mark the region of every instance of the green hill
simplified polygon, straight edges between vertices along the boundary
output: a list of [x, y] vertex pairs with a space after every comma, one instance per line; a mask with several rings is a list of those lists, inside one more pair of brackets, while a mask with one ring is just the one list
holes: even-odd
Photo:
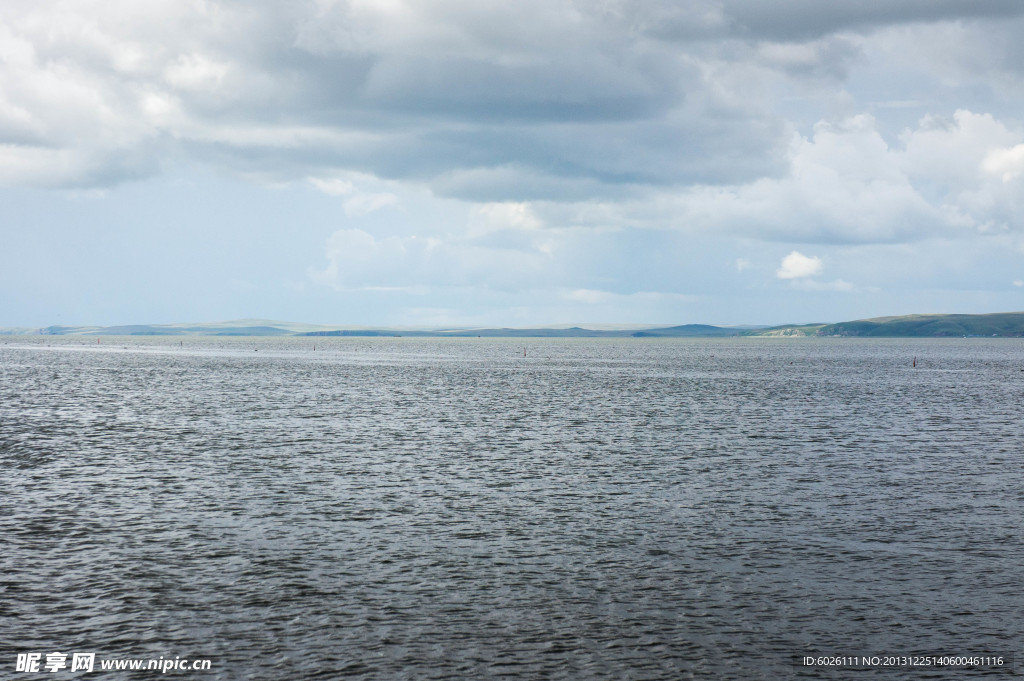
[[742, 336], [777, 337], [804, 337], [817, 335], [817, 332], [826, 325], [818, 323], [819, 324], [791, 325], [783, 325], [760, 329], [754, 329], [742, 332]]
[[638, 331], [630, 334], [634, 337], [712, 337], [735, 336], [740, 335], [740, 330], [701, 324], [687, 324], [678, 326]]
[[0, 329], [0, 334], [25, 333], [48, 335], [155, 335], [178, 336], [194, 335], [217, 336], [358, 336], [469, 337], [543, 338], [573, 337], [582, 338], [699, 338], [748, 336], [763, 337], [958, 337], [971, 336], [1024, 337], [1024, 312], [986, 314], [923, 314], [874, 318], [829, 324], [791, 324], [765, 328], [729, 327], [695, 324], [653, 328], [586, 328], [578, 327], [506, 328], [455, 328], [441, 329], [333, 327], [329, 326], [248, 319], [204, 324], [162, 324], [109, 326], [52, 326], [36, 330], [16, 329]]
[[817, 330], [816, 336], [895, 337], [954, 337], [973, 336], [1024, 337], [1024, 312], [986, 314], [926, 314], [876, 318], [826, 325]]

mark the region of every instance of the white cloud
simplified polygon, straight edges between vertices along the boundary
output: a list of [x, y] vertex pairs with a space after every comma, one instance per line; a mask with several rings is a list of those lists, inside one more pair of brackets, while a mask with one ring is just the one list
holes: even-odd
[[180, 56], [165, 67], [164, 72], [164, 77], [169, 84], [176, 88], [187, 90], [212, 91], [222, 87], [230, 69], [229, 64], [202, 54], [189, 54]]
[[930, 114], [921, 119], [915, 128], [904, 130], [900, 137], [903, 146], [892, 150], [892, 157], [900, 171], [920, 186], [925, 181], [933, 183], [936, 190], [948, 192], [947, 197], [955, 200], [955, 191], [974, 187], [989, 180], [992, 153], [1021, 139], [1021, 133], [1012, 131], [990, 114], [978, 113], [963, 109], [954, 112], [951, 118]]
[[[860, 289], [851, 283], [841, 279], [837, 279], [830, 282], [822, 282], [811, 279], [796, 279], [791, 282], [793, 286], [800, 289], [810, 291], [828, 291], [849, 293], [860, 292]], [[870, 289], [874, 291], [878, 289]]]
[[[640, 198], [575, 203], [571, 210], [544, 206], [541, 214], [560, 213], [561, 220], [590, 226], [641, 227], [669, 227], [689, 231], [726, 233], [754, 239], [798, 243], [840, 244], [903, 243], [930, 239], [1024, 231], [1024, 194], [1015, 183], [1006, 183], [983, 166], [994, 150], [1011, 149], [1024, 137], [1024, 131], [1014, 130], [992, 116], [959, 109], [949, 118], [926, 116], [914, 127], [906, 129], [892, 145], [886, 140], [875, 117], [863, 114], [830, 123], [822, 121], [815, 125], [811, 137], [794, 134], [789, 151], [789, 171], [782, 176], [762, 178], [751, 183], [719, 186], [699, 185], [680, 190], [650, 190]], [[1003, 161], [998, 172], [1016, 172]]]
[[307, 272], [313, 280], [340, 290], [406, 290], [411, 287], [478, 286], [493, 286], [501, 288], [535, 287], [550, 281], [557, 274], [549, 269], [551, 255], [538, 248], [517, 249], [488, 247], [463, 238], [440, 235], [425, 237], [415, 236], [392, 236], [378, 238], [361, 229], [343, 229], [335, 232], [328, 240], [326, 252], [327, 266], [321, 270], [311, 269]]
[[399, 198], [393, 192], [368, 192], [359, 190], [352, 181], [334, 177], [326, 178], [309, 177], [308, 181], [321, 192], [333, 196], [341, 196], [346, 197], [343, 203], [345, 214], [350, 217], [361, 217], [385, 207], [399, 203]]
[[399, 199], [395, 194], [383, 192], [384, 193], [367, 193], [357, 194], [350, 197], [344, 202], [344, 209], [347, 216], [354, 217], [360, 217], [385, 207], [397, 204]]
[[473, 235], [480, 235], [505, 230], [535, 230], [540, 228], [542, 224], [528, 203], [516, 202], [491, 202], [477, 205], [472, 209], [468, 224], [468, 234]]
[[705, 223], [725, 223], [735, 230], [755, 237], [812, 241], [891, 241], [910, 237], [927, 225], [929, 229], [942, 228], [947, 222], [941, 210], [920, 195], [877, 130], [873, 117], [860, 115], [836, 124], [818, 123], [811, 139], [796, 138], [791, 148], [791, 168], [788, 176], [778, 179], [762, 179], [748, 185], [725, 188], [697, 188], [688, 194], [683, 208]]
[[993, 150], [987, 155], [983, 163], [983, 168], [990, 173], [999, 175], [1004, 183], [1009, 182], [1021, 175], [1024, 170], [1024, 144], [1018, 144], [1010, 148]]
[[777, 277], [781, 279], [797, 279], [811, 277], [820, 274], [823, 270], [823, 264], [820, 258], [813, 256], [806, 256], [794, 250], [782, 259], [780, 266], [776, 273]]
[[561, 291], [561, 297], [568, 301], [590, 305], [605, 305], [612, 304], [621, 306], [630, 304], [643, 305], [649, 305], [666, 302], [672, 302], [681, 304], [695, 301], [699, 297], [689, 294], [668, 292], [646, 291], [625, 294], [591, 289], [576, 289]]
[[566, 299], [575, 302], [580, 302], [586, 304], [595, 304], [607, 302], [614, 295], [608, 292], [588, 289], [577, 289], [568, 291], [563, 294]]
[[1020, 288], [1020, 287], [1024, 287], [1024, 280], [1018, 280], [1015, 280], [1012, 282], [1014, 286]]
[[317, 189], [326, 194], [334, 196], [344, 196], [352, 194], [356, 191], [355, 185], [351, 182], [346, 180], [335, 178], [325, 178], [309, 177], [309, 182], [314, 185]]

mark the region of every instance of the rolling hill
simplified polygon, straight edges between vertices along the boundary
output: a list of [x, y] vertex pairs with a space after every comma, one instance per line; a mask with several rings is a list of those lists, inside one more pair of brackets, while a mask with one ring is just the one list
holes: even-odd
[[822, 323], [765, 327], [727, 327], [699, 324], [690, 324], [662, 327], [616, 327], [588, 328], [577, 326], [526, 328], [458, 328], [436, 329], [345, 327], [250, 319], [216, 323], [97, 326], [53, 326], [37, 329], [13, 328], [0, 330], [3, 335], [166, 336], [265, 336], [410, 337], [593, 338], [702, 338], [725, 337], [990, 337], [1024, 337], [1024, 312], [986, 314], [921, 314], [873, 318], [829, 324]]

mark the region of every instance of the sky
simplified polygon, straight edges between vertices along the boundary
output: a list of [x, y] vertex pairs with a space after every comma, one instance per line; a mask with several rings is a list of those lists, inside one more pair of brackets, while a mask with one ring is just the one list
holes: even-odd
[[1024, 4], [1016, 0], [670, 0], [273, 0], [5, 0], [0, 6], [0, 326], [171, 323], [258, 318], [356, 326], [524, 326], [569, 323], [670, 324], [768, 324], [830, 322], [893, 314], [1024, 311], [1024, 26]]

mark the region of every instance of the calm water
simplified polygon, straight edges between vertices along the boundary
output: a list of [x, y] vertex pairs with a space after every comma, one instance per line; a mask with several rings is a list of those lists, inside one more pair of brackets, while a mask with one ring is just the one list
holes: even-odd
[[[210, 657], [210, 672], [170, 672], [167, 677], [207, 679], [409, 679], [962, 678], [970, 673], [899, 670], [858, 673], [800, 669], [793, 658], [804, 654], [1021, 653], [1024, 601], [1024, 341], [1008, 339], [914, 340], [773, 339], [676, 341], [337, 339], [102, 339], [39, 337], [0, 339], [0, 678], [73, 678], [71, 673], [14, 674], [16, 652], [95, 651], [98, 658]], [[84, 679], [129, 678], [98, 670]]]

